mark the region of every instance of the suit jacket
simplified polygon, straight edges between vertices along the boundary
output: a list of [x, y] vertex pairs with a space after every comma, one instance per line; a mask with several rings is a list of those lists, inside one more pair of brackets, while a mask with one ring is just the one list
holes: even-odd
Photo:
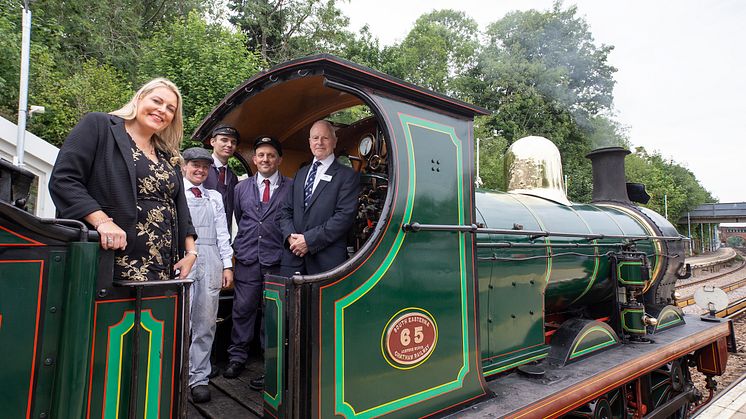
[[[357, 210], [360, 189], [359, 174], [351, 168], [341, 165], [335, 160], [325, 173], [333, 178], [329, 181], [321, 180], [311, 196], [308, 208], [304, 208], [304, 184], [310, 165], [305, 166], [298, 171], [280, 215], [280, 227], [285, 248], [282, 261], [282, 274], [290, 276], [295, 272], [306, 274], [315, 274], [329, 270], [339, 265], [347, 259], [347, 235], [354, 222]], [[291, 233], [303, 233], [308, 247], [308, 253], [302, 258], [296, 256], [289, 249], [288, 239]]]
[[[125, 253], [132, 251], [132, 238], [136, 237], [137, 208], [136, 175], [130, 140], [122, 118], [104, 113], [89, 113], [74, 127], [61, 148], [50, 177], [49, 190], [57, 211], [57, 217], [82, 220], [84, 216], [98, 210], [106, 212], [127, 235], [128, 243]], [[176, 208], [178, 223], [178, 238], [177, 249], [181, 257], [184, 241], [187, 235], [196, 236], [185, 197], [182, 175], [179, 167], [175, 166], [177, 185], [173, 198]]]
[[[238, 181], [237, 177], [230, 168], [226, 167], [226, 188], [224, 193], [222, 193], [223, 197], [223, 202], [226, 214], [226, 218], [229, 232], [231, 232], [233, 223], [232, 222], [232, 217], [234, 213], [234, 191]], [[205, 188], [220, 191], [218, 187], [218, 169], [213, 165], [208, 172], [208, 176], [203, 183]]]
[[283, 251], [282, 237], [278, 222], [278, 215], [292, 184], [292, 179], [279, 175], [278, 186], [274, 191], [268, 203], [262, 205], [256, 181], [258, 174], [238, 183], [235, 190], [235, 214], [238, 226], [238, 231], [233, 243], [236, 259], [244, 264], [250, 264], [258, 262], [264, 266], [270, 266], [279, 265]]

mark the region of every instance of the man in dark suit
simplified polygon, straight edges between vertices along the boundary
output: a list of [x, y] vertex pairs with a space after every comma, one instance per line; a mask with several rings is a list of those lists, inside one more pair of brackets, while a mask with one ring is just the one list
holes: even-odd
[[[256, 321], [260, 321], [258, 314], [262, 297], [265, 274], [278, 274], [283, 250], [282, 239], [277, 220], [281, 208], [291, 187], [292, 180], [281, 175], [278, 169], [282, 160], [282, 150], [280, 142], [270, 137], [259, 137], [254, 144], [253, 164], [257, 167], [257, 174], [239, 183], [235, 190], [235, 213], [238, 225], [238, 231], [233, 243], [236, 259], [232, 320], [231, 344], [228, 349], [229, 361], [223, 375], [227, 378], [236, 378], [243, 369], [248, 356], [247, 347], [254, 335]], [[264, 381], [251, 380], [252, 387], [260, 388]]]
[[337, 141], [333, 126], [328, 121], [322, 120], [312, 124], [309, 139], [309, 145], [314, 158], [311, 164], [302, 168], [296, 173], [291, 192], [280, 215], [280, 227], [285, 248], [283, 255], [281, 273], [287, 277], [297, 272], [301, 274], [315, 274], [332, 269], [347, 260], [346, 237], [355, 220], [360, 189], [358, 172], [337, 162], [334, 153]]
[[234, 191], [238, 181], [237, 177], [228, 166], [228, 159], [235, 153], [237, 146], [240, 141], [240, 136], [237, 130], [233, 127], [229, 125], [220, 125], [213, 129], [211, 136], [210, 143], [213, 148], [213, 165], [209, 173], [208, 177], [204, 182], [204, 187], [208, 189], [213, 189], [218, 191], [222, 195], [229, 232], [231, 232], [233, 223], [234, 203]]

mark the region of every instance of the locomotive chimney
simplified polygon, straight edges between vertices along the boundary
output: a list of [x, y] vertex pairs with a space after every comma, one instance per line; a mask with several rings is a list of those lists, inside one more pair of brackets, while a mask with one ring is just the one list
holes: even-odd
[[631, 204], [630, 200], [627, 193], [627, 188], [625, 174], [625, 156], [631, 152], [623, 147], [604, 147], [592, 151], [585, 156], [590, 159], [592, 163], [593, 179], [593, 187], [592, 202], [611, 201], [627, 204]]

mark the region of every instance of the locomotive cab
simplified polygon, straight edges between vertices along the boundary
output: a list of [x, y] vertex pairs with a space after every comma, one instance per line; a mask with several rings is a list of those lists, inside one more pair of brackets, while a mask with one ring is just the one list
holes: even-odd
[[[289, 62], [253, 77], [227, 96], [199, 126], [194, 136], [205, 143], [213, 126], [229, 122], [239, 130], [243, 141], [237, 150], [247, 165], [253, 139], [265, 134], [277, 138], [283, 145], [282, 175], [293, 177], [301, 165], [312, 160], [307, 137], [312, 124], [319, 119], [329, 119], [337, 128], [336, 157], [360, 172], [362, 184], [356, 223], [348, 241], [349, 259], [337, 268], [315, 275], [265, 278], [265, 326], [268, 344], [265, 354], [264, 409], [271, 414], [301, 417], [345, 415], [377, 416], [400, 411], [409, 416], [447, 408], [487, 394], [478, 356], [476, 294], [474, 271], [474, 235], [468, 230], [474, 225], [472, 119], [486, 110], [418, 87], [386, 75], [328, 55], [320, 55]], [[418, 225], [445, 225], [445, 231], [416, 231]]]
[[[339, 163], [351, 167], [361, 175], [361, 190], [359, 212], [355, 226], [348, 239], [348, 255], [353, 256], [373, 233], [383, 210], [388, 189], [389, 169], [387, 139], [378, 115], [363, 99], [341, 86], [334, 85], [325, 74], [314, 74], [307, 70], [299, 70], [280, 78], [269, 77], [268, 84], [255, 85], [251, 79], [247, 84], [250, 88], [242, 86], [217, 108], [209, 119], [205, 120], [195, 135], [209, 145], [209, 130], [216, 125], [216, 121], [230, 124], [237, 128], [243, 140], [239, 145], [235, 154], [250, 176], [257, 170], [252, 161], [254, 138], [270, 135], [282, 143], [283, 151], [280, 173], [292, 178], [299, 169], [313, 160], [308, 141], [310, 128], [316, 120], [325, 119], [333, 123], [338, 138], [335, 155]], [[231, 104], [236, 101], [244, 101], [239, 105]]]

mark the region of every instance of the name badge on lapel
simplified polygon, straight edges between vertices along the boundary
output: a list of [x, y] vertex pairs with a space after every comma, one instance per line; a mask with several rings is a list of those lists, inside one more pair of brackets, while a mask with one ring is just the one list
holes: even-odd
[[332, 176], [330, 175], [324, 174], [320, 176], [320, 180], [323, 181], [330, 182], [332, 180]]

